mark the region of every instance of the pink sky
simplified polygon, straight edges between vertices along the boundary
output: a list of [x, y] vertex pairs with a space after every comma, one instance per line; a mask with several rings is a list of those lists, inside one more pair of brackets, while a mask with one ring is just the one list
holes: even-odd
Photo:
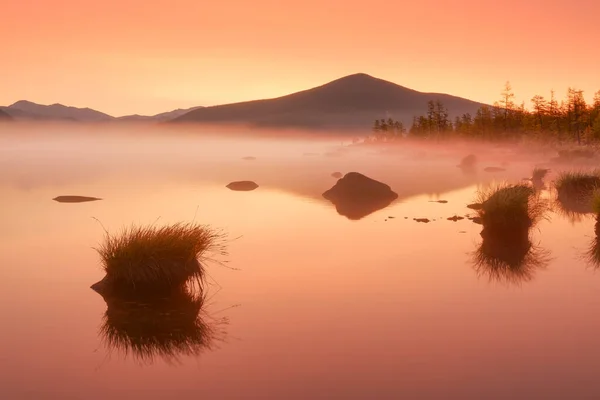
[[570, 85], [584, 90], [589, 100], [600, 87], [600, 52], [595, 48], [600, 40], [600, 2], [593, 0], [535, 0], [525, 1], [441, 0], [428, 2], [375, 0], [364, 2], [313, 0], [289, 2], [271, 0], [206, 2], [195, 0], [104, 0], [3, 0], [0, 34], [3, 39], [0, 81], [0, 106], [24, 99], [44, 104], [58, 103], [96, 109], [116, 116], [134, 113], [153, 114], [176, 108], [217, 104], [278, 96], [313, 87], [352, 73], [362, 72], [421, 91], [443, 92], [486, 102], [497, 100], [505, 81], [510, 80], [519, 101], [528, 100], [535, 94], [547, 95], [553, 87], [561, 98]]

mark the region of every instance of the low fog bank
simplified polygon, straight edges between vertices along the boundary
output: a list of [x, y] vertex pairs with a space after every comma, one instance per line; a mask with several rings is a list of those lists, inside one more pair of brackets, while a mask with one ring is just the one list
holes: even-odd
[[[92, 185], [97, 188], [92, 195], [104, 197], [103, 188], [115, 182], [131, 185], [162, 182], [191, 184], [212, 183], [223, 187], [232, 181], [249, 180], [257, 182], [261, 188], [272, 189], [317, 199], [337, 181], [330, 176], [334, 172], [359, 172], [390, 185], [399, 195], [399, 200], [419, 194], [437, 195], [476, 184], [497, 180], [518, 181], [530, 176], [534, 167], [549, 167], [555, 171], [576, 166], [569, 163], [555, 163], [556, 150], [543, 145], [491, 144], [458, 141], [431, 142], [427, 143], [406, 141], [392, 144], [351, 144], [350, 140], [335, 136], [317, 137], [314, 132], [294, 131], [274, 138], [271, 132], [238, 128], [205, 129], [167, 128], [155, 125], [115, 126], [109, 128], [98, 125], [47, 125], [18, 126], [12, 131], [3, 130], [0, 135], [0, 185], [27, 190], [42, 186], [56, 188], [57, 192], [68, 191], [70, 185], [81, 184]], [[456, 167], [470, 153], [477, 157], [476, 167], [470, 171]], [[496, 172], [485, 172], [490, 166]]]

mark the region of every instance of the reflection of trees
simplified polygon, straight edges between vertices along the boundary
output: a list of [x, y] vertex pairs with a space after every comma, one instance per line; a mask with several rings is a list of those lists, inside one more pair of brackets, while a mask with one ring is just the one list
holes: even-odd
[[213, 319], [203, 311], [204, 299], [203, 295], [196, 295], [185, 289], [180, 289], [164, 297], [127, 297], [102, 294], [107, 305], [100, 330], [100, 334], [109, 351], [116, 350], [126, 356], [130, 354], [143, 363], [152, 363], [157, 357], [169, 362], [177, 362], [181, 356], [196, 356], [213, 347], [215, 341], [224, 339], [225, 333], [223, 328], [227, 321]]
[[474, 268], [479, 276], [486, 276], [492, 281], [497, 281], [515, 284], [531, 281], [534, 277], [537, 270], [545, 268], [550, 260], [549, 252], [531, 243], [528, 230], [523, 230], [509, 234], [498, 234], [484, 230], [482, 232], [483, 239], [473, 256]]

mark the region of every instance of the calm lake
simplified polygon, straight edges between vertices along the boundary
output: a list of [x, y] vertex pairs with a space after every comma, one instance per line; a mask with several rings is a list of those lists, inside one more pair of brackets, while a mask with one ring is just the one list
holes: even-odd
[[[600, 340], [600, 274], [583, 259], [594, 234], [594, 218], [569, 218], [552, 212], [532, 230], [532, 240], [549, 258], [523, 276], [491, 281], [485, 269], [474, 266], [473, 255], [481, 241], [481, 226], [466, 218], [453, 223], [446, 218], [474, 213], [466, 205], [474, 201], [477, 190], [493, 181], [519, 182], [554, 155], [540, 151], [494, 147], [472, 149], [465, 145], [406, 146], [389, 150], [366, 146], [348, 146], [348, 140], [286, 139], [233, 134], [213, 135], [182, 132], [103, 131], [99, 128], [1, 128], [0, 133], [0, 317], [0, 399], [595, 399], [600, 398]], [[199, 356], [159, 357], [142, 360], [133, 352], [112, 348], [101, 333], [107, 302], [89, 287], [104, 276], [95, 248], [104, 240], [104, 228], [113, 233], [133, 224], [164, 224], [193, 220], [225, 230], [229, 236], [228, 256], [215, 255], [217, 262], [208, 264], [209, 292], [202, 314], [222, 332]], [[351, 221], [321, 195], [338, 181], [330, 174], [356, 171], [388, 184], [400, 196], [389, 207]], [[462, 157], [475, 151], [481, 159], [474, 174], [455, 167]], [[228, 182], [250, 179], [260, 185], [255, 191], [239, 192], [226, 189]], [[65, 195], [92, 196], [103, 200], [63, 204], [52, 199]], [[545, 182], [550, 185], [559, 169], [553, 167]], [[506, 169], [492, 174], [482, 170], [488, 166]], [[430, 223], [418, 223], [412, 218], [429, 218]]]

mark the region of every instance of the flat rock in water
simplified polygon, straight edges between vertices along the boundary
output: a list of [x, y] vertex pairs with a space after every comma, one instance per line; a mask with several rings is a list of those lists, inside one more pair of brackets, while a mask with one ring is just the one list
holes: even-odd
[[474, 210], [478, 210], [482, 209], [483, 205], [479, 203], [475, 203], [467, 205], [467, 208], [473, 209]]
[[445, 204], [449, 202], [446, 200], [431, 200], [433, 201], [428, 201], [431, 202], [440, 203]]
[[101, 198], [82, 196], [67, 195], [65, 196], [59, 196], [54, 198], [53, 200], [58, 202], [65, 203], [77, 203], [95, 201], [102, 200]]
[[464, 218], [465, 217], [457, 216], [455, 214], [455, 216], [447, 218], [447, 220], [448, 220], [456, 222], [460, 220], [463, 220]]
[[255, 182], [251, 181], [236, 181], [228, 184], [226, 187], [234, 191], [250, 191], [254, 190], [259, 187]]
[[429, 223], [430, 221], [429, 219], [425, 218], [414, 218], [413, 220], [417, 222], [425, 223]]
[[338, 213], [350, 219], [355, 220], [360, 219], [374, 212], [382, 209], [390, 205], [398, 196], [389, 186], [383, 183], [356, 172], [349, 172], [344, 176], [330, 189], [323, 193], [323, 197], [332, 202], [336, 207]]
[[485, 170], [483, 171], [488, 172], [499, 172], [506, 171], [506, 169], [505, 168], [497, 167], [487, 167], [483, 169]]
[[337, 179], [342, 178], [343, 174], [340, 172], [335, 172], [331, 174], [332, 177]]

